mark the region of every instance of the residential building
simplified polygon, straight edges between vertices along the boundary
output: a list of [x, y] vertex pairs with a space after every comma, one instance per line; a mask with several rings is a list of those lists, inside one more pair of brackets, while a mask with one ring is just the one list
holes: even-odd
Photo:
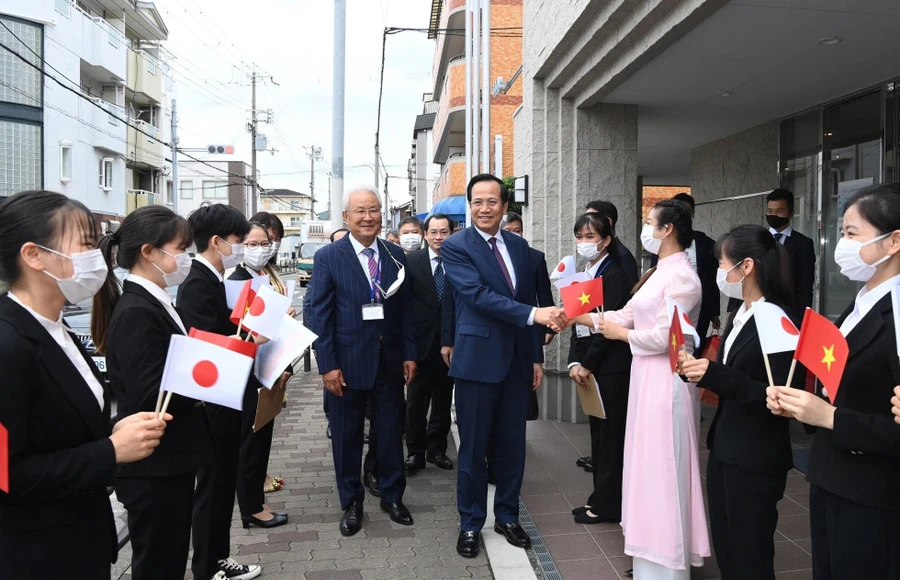
[[205, 204], [220, 203], [236, 208], [249, 218], [251, 214], [251, 203], [253, 198], [252, 173], [250, 165], [240, 161], [210, 161], [203, 163], [178, 158], [178, 213], [186, 217], [194, 210]]
[[433, 163], [432, 158], [434, 135], [433, 129], [438, 103], [432, 99], [432, 95], [428, 93], [423, 96], [423, 112], [415, 118], [411, 154], [408, 164], [409, 195], [414, 202], [415, 213], [426, 213], [431, 210], [434, 200], [432, 195], [434, 187], [442, 170], [441, 166]]
[[[765, 194], [777, 187], [791, 188], [796, 198], [793, 228], [815, 240], [817, 252], [814, 306], [833, 320], [850, 303], [860, 286], [841, 276], [832, 258], [846, 201], [860, 186], [898, 181], [898, 126], [900, 115], [895, 92], [900, 78], [900, 8], [896, 2], [857, 0], [853, 2], [733, 0], [640, 3], [585, 0], [554, 2], [523, 0], [523, 105], [515, 116], [515, 175], [529, 175], [528, 204], [524, 211], [526, 237], [553, 262], [572, 252], [570, 226], [587, 201], [602, 197], [618, 205], [618, 237], [633, 251], [640, 249], [641, 186], [688, 186], [696, 201], [695, 228], [715, 237], [742, 223], [764, 224]], [[548, 389], [542, 389], [547, 416], [568, 419], [578, 416], [577, 403], [565, 373], [566, 336], [547, 348]]]
[[[433, 98], [439, 103], [433, 127], [432, 161], [442, 167], [432, 191], [432, 202], [451, 196], [465, 194], [466, 181], [465, 160], [465, 140], [466, 68], [464, 35], [439, 32], [448, 29], [464, 30], [467, 0], [432, 0], [429, 37], [435, 39], [435, 50], [433, 66]], [[522, 103], [522, 83], [516, 82], [510, 85], [505, 93], [482, 96], [490, 101], [491, 114], [489, 132], [493, 144], [500, 135], [501, 149], [500, 177], [513, 175], [513, 114]], [[492, 35], [488, 79], [514, 79], [522, 63], [522, 38], [516, 33]], [[522, 0], [490, 0], [490, 28], [497, 30], [519, 30], [522, 25]], [[493, 145], [490, 152], [490, 172], [495, 172], [495, 153]]]
[[312, 200], [310, 194], [287, 189], [274, 189], [261, 192], [260, 201], [260, 210], [272, 213], [280, 219], [285, 229], [285, 236], [301, 234], [301, 224], [312, 219]]

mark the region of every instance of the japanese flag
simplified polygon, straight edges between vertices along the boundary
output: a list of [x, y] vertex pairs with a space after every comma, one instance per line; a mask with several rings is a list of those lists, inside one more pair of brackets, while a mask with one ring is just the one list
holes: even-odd
[[576, 266], [575, 257], [570, 255], [564, 257], [550, 275], [550, 280], [558, 280], [572, 275], [576, 273]]
[[292, 297], [281, 295], [270, 286], [262, 286], [250, 306], [244, 317], [243, 324], [244, 328], [267, 338], [274, 338], [284, 317], [291, 305]]
[[800, 332], [781, 308], [774, 304], [760, 300], [752, 304], [752, 311], [756, 325], [762, 353], [769, 354], [796, 350]]
[[589, 282], [591, 279], [590, 275], [586, 272], [579, 272], [553, 282], [555, 287], [560, 290], [573, 284]]
[[674, 299], [670, 297], [667, 297], [667, 316], [671, 321], [676, 307], [678, 309], [682, 332], [686, 336], [693, 336], [693, 348], [696, 348], [700, 345], [701, 339], [695, 327], [685, 309]]
[[176, 393], [199, 401], [203, 401], [241, 410], [244, 393], [254, 360], [223, 347], [201, 340], [181, 335], [172, 335], [160, 388], [164, 391]]
[[224, 280], [226, 292], [226, 299], [228, 307], [233, 309], [243, 296], [244, 287], [249, 283], [251, 293], [249, 302], [252, 303], [252, 299], [258, 291], [261, 286], [266, 285], [271, 285], [269, 275], [254, 278], [250, 280]]

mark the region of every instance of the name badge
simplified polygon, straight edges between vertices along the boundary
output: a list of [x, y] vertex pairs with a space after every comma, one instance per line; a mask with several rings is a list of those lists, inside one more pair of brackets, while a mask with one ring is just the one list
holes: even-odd
[[377, 303], [370, 303], [362, 306], [362, 318], [364, 321], [369, 320], [384, 320], [384, 315], [383, 304]]
[[582, 338], [592, 335], [589, 327], [585, 325], [577, 324], [576, 327], [576, 335], [578, 338]]

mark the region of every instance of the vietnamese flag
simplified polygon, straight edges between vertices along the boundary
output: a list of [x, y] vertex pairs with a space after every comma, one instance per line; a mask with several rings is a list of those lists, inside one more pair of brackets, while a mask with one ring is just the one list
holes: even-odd
[[849, 354], [849, 348], [845, 338], [837, 327], [826, 318], [807, 307], [802, 324], [794, 358], [802, 364], [817, 377], [824, 387], [830, 400], [834, 404]]
[[256, 292], [252, 288], [252, 280], [247, 280], [244, 284], [234, 306], [230, 319], [236, 326], [240, 325], [249, 307], [253, 302], [256, 296]]
[[677, 305], [673, 309], [673, 313], [669, 331], [669, 345], [668, 343], [670, 365], [673, 373], [675, 373], [677, 368], [678, 363], [679, 353], [685, 345], [685, 341], [679, 311]]
[[566, 315], [570, 319], [603, 306], [603, 283], [602, 276], [582, 283], [574, 283], [560, 290], [560, 294], [562, 298]]
[[0, 490], [1, 490], [8, 494], [9, 492], [9, 456], [8, 431], [6, 427], [0, 422]]

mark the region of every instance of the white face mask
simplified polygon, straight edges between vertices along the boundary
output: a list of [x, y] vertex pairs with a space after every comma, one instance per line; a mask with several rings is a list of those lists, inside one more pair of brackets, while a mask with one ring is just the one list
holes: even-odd
[[658, 255], [662, 241], [662, 239], [653, 237], [654, 232], [656, 228], [648, 224], [644, 224], [641, 233], [640, 238], [643, 248], [651, 254]]
[[235, 267], [240, 264], [243, 259], [244, 253], [244, 248], [242, 243], [231, 244], [231, 255], [225, 255], [220, 251], [218, 250], [217, 243], [216, 244], [216, 250], [220, 255], [222, 257], [223, 269], [227, 270]]
[[868, 264], [862, 259], [860, 252], [862, 248], [892, 235], [888, 233], [874, 238], [866, 242], [861, 242], [844, 238], [839, 239], [835, 249], [834, 260], [840, 268], [840, 273], [852, 281], [866, 282], [872, 278], [876, 271], [876, 267], [890, 258], [890, 255], [886, 255], [872, 264]]
[[259, 271], [267, 264], [271, 256], [271, 248], [260, 247], [246, 249], [244, 252], [243, 261], [244, 264], [254, 270]]
[[728, 270], [720, 268], [717, 270], [716, 281], [718, 287], [724, 295], [730, 298], [743, 299], [742, 286], [742, 282], [746, 276], [737, 282], [728, 282], [726, 279], [728, 273], [732, 270], [738, 267], [741, 264], [739, 263]]
[[269, 253], [269, 259], [278, 255], [278, 251], [280, 247], [281, 242], [279, 241], [274, 241], [276, 242], [272, 242]]
[[190, 255], [186, 252], [176, 255], [170, 254], [161, 249], [158, 250], [175, 259], [176, 265], [176, 271], [171, 273], [167, 273], [154, 263], [152, 264], [163, 276], [163, 280], [166, 287], [172, 287], [180, 285], [187, 277], [191, 269], [192, 263]]
[[43, 246], [37, 246], [47, 251], [62, 257], [72, 260], [73, 266], [73, 277], [66, 279], [60, 279], [44, 269], [44, 273], [56, 280], [64, 296], [70, 303], [75, 304], [92, 297], [101, 289], [106, 280], [108, 273], [108, 267], [101, 251], [96, 249], [85, 252], [75, 253], [69, 256]]
[[593, 261], [601, 255], [601, 250], [597, 248], [597, 243], [586, 242], [584, 243], [576, 243], [576, 252], [583, 258], [589, 261]]
[[399, 235], [400, 241], [400, 246], [408, 251], [414, 251], [421, 248], [422, 240], [421, 234], [407, 233]]
[[384, 246], [385, 251], [394, 262], [398, 269], [398, 274], [396, 280], [385, 290], [379, 286], [378, 289], [383, 295], [384, 299], [388, 299], [399, 291], [405, 279], [405, 267], [397, 261], [390, 252], [388, 248]]

